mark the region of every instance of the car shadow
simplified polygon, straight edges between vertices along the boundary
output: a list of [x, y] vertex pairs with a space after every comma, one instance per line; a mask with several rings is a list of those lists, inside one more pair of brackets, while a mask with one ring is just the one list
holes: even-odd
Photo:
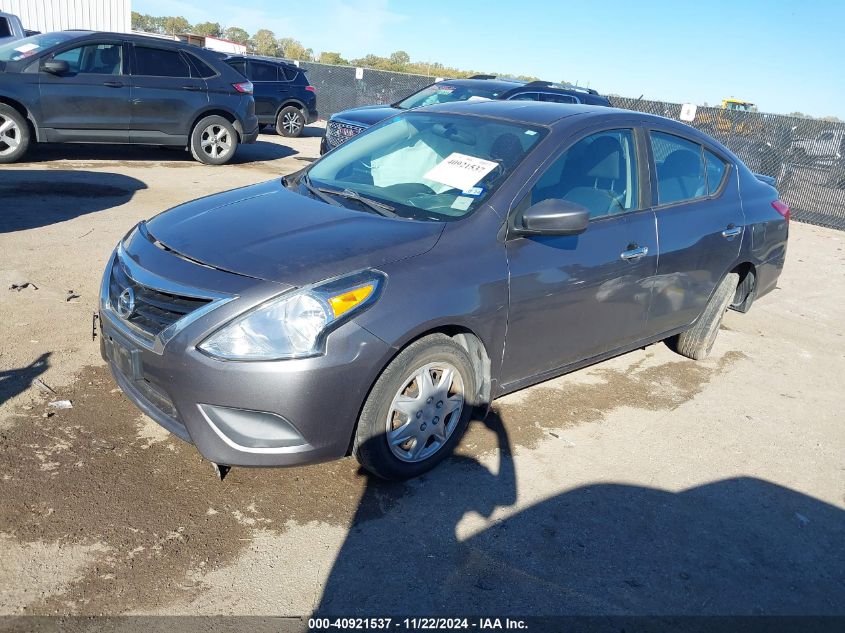
[[3, 201], [0, 211], [0, 233], [32, 229], [67, 220], [83, 215], [116, 207], [130, 201], [137, 191], [148, 188], [144, 182], [132, 177], [115, 173], [52, 169], [45, 170], [8, 169], [0, 171], [0, 197]]
[[33, 382], [49, 368], [49, 359], [52, 352], [45, 352], [27, 366], [23, 367], [5, 370], [0, 370], [0, 406], [7, 401], [25, 391], [31, 386]]
[[[182, 147], [171, 147], [151, 145], [91, 144], [60, 144], [40, 143], [34, 145], [19, 164], [32, 163], [39, 163], [64, 160], [75, 161], [104, 161], [126, 163], [176, 162], [200, 165], [188, 150]], [[261, 140], [251, 144], [239, 145], [236, 152], [229, 165], [276, 160], [297, 154], [297, 151], [285, 145]]]
[[[516, 512], [508, 511], [517, 498], [516, 476], [507, 432], [494, 412], [486, 424], [499, 440], [497, 472], [469, 457], [455, 457], [424, 477], [402, 484], [370, 479], [344, 543], [330, 573], [314, 616], [337, 616], [576, 615], [845, 615], [845, 511], [832, 505], [774, 483], [750, 477], [731, 478], [675, 492], [621, 483], [595, 484], [573, 489]], [[544, 477], [540, 463], [533, 476]]]

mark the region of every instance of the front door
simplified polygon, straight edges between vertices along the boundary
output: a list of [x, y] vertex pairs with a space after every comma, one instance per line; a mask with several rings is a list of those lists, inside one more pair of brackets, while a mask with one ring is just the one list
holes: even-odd
[[248, 60], [248, 77], [253, 84], [256, 114], [263, 123], [275, 123], [278, 107], [287, 96], [288, 88], [288, 82], [284, 81], [283, 71], [277, 65], [253, 60]]
[[546, 168], [516, 210], [553, 197], [584, 205], [590, 212], [590, 224], [583, 234], [572, 236], [535, 236], [510, 238], [506, 245], [510, 277], [510, 307], [501, 382], [505, 387], [576, 362], [595, 357], [640, 339], [644, 336], [650, 301], [650, 278], [655, 274], [657, 263], [657, 244], [653, 211], [641, 208], [636, 136], [633, 128], [596, 131], [575, 142]]
[[654, 209], [661, 251], [657, 274], [654, 280], [652, 305], [649, 320], [649, 334], [655, 336], [684, 327], [694, 322], [702, 312], [717, 285], [736, 262], [743, 237], [745, 222], [738, 192], [737, 174], [734, 168], [714, 151], [686, 138], [652, 129], [649, 133], [653, 170], [656, 176], [656, 205]]
[[39, 76], [41, 126], [46, 129], [47, 141], [74, 141], [127, 142], [130, 116], [130, 91], [126, 68], [126, 48], [121, 42], [113, 41], [92, 42], [60, 51], [42, 61], [56, 60], [68, 62], [68, 73], [54, 74], [41, 70]]

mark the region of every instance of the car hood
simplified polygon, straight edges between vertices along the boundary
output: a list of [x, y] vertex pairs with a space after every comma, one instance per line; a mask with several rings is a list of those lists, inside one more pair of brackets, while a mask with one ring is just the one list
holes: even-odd
[[368, 127], [377, 123], [391, 116], [399, 114], [403, 112], [403, 110], [387, 105], [375, 105], [356, 108], [343, 111], [332, 116], [332, 118]]
[[146, 223], [147, 233], [163, 246], [186, 258], [220, 269], [260, 279], [299, 286], [370, 267], [376, 268], [426, 252], [436, 244], [446, 223], [386, 218], [364, 211], [331, 205], [290, 191], [278, 179], [192, 201], [160, 214]]

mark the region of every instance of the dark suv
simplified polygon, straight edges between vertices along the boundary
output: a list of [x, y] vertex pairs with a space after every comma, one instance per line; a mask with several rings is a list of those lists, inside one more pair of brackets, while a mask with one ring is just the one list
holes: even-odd
[[610, 106], [608, 99], [592, 89], [563, 85], [545, 81], [525, 81], [496, 77], [492, 75], [476, 75], [467, 79], [450, 79], [432, 84], [394, 104], [366, 106], [346, 110], [331, 116], [327, 125], [326, 133], [321, 143], [321, 155], [374, 124], [402, 111], [424, 106], [450, 102], [473, 100], [523, 100], [605, 106]]
[[193, 46], [155, 38], [123, 34], [80, 31], [66, 31], [33, 36], [0, 46], [0, 163], [13, 163], [23, 156], [31, 142], [131, 143], [187, 147], [198, 161], [208, 164], [224, 164], [234, 157], [238, 143], [252, 143], [257, 139], [258, 128], [252, 84], [212, 53]]
[[304, 71], [295, 65], [272, 57], [240, 56], [228, 56], [225, 61], [253, 83], [256, 112], [261, 125], [274, 125], [278, 134], [287, 137], [298, 137], [302, 132], [304, 126], [313, 122], [318, 118], [315, 88], [310, 85]]

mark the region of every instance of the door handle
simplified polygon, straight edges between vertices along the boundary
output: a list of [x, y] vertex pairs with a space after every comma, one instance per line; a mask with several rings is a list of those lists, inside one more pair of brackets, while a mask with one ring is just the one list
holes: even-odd
[[635, 261], [647, 255], [648, 251], [648, 247], [638, 247], [634, 246], [634, 248], [624, 251], [619, 255], [623, 260], [630, 261]]
[[194, 91], [198, 91], [202, 90], [202, 88], [198, 86], [190, 85], [183, 85], [182, 88], [183, 90]]
[[115, 81], [107, 81], [102, 84], [107, 87], [118, 88], [125, 86], [123, 82]]
[[737, 227], [733, 224], [729, 224], [727, 228], [721, 233], [724, 238], [732, 238], [737, 236], [742, 233], [742, 227]]

